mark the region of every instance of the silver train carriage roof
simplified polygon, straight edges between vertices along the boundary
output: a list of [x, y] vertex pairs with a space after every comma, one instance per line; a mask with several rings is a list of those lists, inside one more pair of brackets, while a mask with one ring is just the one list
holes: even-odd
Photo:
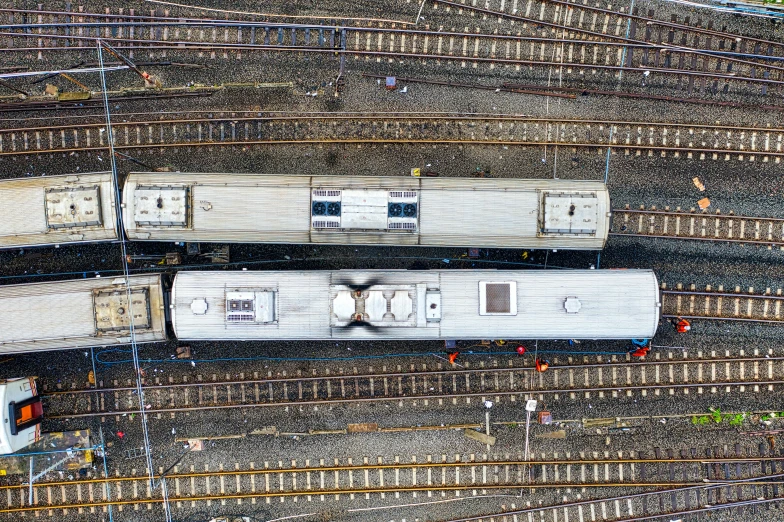
[[170, 308], [175, 334], [182, 340], [387, 339], [623, 339], [652, 337], [657, 329], [660, 313], [660, 292], [655, 274], [649, 270], [578, 270], [514, 271], [492, 270], [362, 271], [343, 270], [337, 271], [179, 272], [174, 279]]
[[523, 248], [602, 249], [608, 236], [610, 205], [607, 187], [598, 181], [358, 176], [311, 176], [244, 174], [168, 173], [131, 173], [126, 180], [123, 192], [123, 221], [128, 237], [135, 240], [212, 242], [307, 243]]
[[0, 180], [0, 248], [12, 248], [116, 240], [118, 236], [114, 185], [110, 172], [89, 173]]
[[124, 277], [110, 278], [97, 278], [0, 286], [0, 353], [25, 352], [122, 344], [130, 342], [132, 323], [137, 343], [165, 340], [165, 309], [160, 274], [130, 276], [130, 300]]

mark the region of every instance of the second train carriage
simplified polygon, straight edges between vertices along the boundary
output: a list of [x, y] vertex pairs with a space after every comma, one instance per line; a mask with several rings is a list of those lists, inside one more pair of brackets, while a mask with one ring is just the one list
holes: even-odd
[[173, 329], [180, 340], [390, 339], [395, 340], [519, 338], [524, 339], [621, 339], [653, 337], [658, 326], [661, 304], [656, 274], [649, 270], [514, 271], [498, 270], [343, 271], [178, 272], [172, 286], [170, 313]]
[[603, 183], [595, 181], [450, 178], [385, 177], [183, 173], [131, 173], [126, 180], [123, 192], [123, 222], [129, 239], [159, 241], [357, 244], [513, 248], [602, 249], [608, 237], [610, 208], [608, 191]]
[[26, 352], [130, 343], [131, 323], [138, 342], [166, 340], [166, 319], [162, 278], [159, 274], [130, 276], [130, 300], [125, 278], [98, 278], [0, 286], [0, 353]]
[[116, 240], [118, 236], [114, 186], [110, 172], [90, 173], [0, 180], [0, 248], [12, 248]]
[[657, 329], [661, 304], [656, 275], [648, 270], [509, 271], [503, 270], [261, 271], [220, 272], [182, 271], [175, 276], [168, 296], [160, 274], [130, 275], [130, 299], [124, 277], [84, 279], [0, 286], [0, 353], [7, 353], [126, 344], [131, 341], [131, 323], [138, 343], [165, 340], [167, 319], [179, 340], [218, 340], [371, 339], [406, 340], [513, 338], [532, 339], [623, 339], [652, 337]]

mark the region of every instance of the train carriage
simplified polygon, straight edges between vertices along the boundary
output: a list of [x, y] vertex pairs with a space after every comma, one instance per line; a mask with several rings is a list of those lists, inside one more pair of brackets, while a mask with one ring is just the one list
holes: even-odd
[[118, 236], [114, 186], [110, 172], [90, 173], [0, 180], [0, 248], [14, 248], [116, 240]]
[[499, 270], [343, 271], [179, 272], [173, 281], [170, 310], [173, 328], [179, 340], [408, 339], [623, 339], [652, 337], [657, 330], [661, 304], [656, 275], [650, 270], [589, 270], [513, 271]]
[[38, 441], [41, 434], [40, 427], [43, 417], [43, 409], [34, 376], [0, 380], [0, 455], [10, 454]]
[[158, 241], [399, 245], [512, 248], [601, 249], [608, 238], [610, 207], [608, 191], [603, 183], [595, 181], [449, 178], [269, 175], [253, 174], [162, 173], [131, 173], [124, 184], [122, 212], [128, 239]]
[[136, 342], [166, 340], [164, 298], [161, 274], [149, 275], [134, 275], [130, 277], [130, 293], [124, 277], [112, 278], [97, 278], [0, 286], [0, 353], [26, 352], [130, 343], [132, 323]]

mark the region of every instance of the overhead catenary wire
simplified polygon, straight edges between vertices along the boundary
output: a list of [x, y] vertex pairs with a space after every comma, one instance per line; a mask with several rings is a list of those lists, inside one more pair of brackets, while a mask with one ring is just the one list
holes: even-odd
[[[132, 301], [130, 274], [127, 259], [127, 250], [126, 239], [123, 231], [122, 214], [117, 212], [117, 227], [121, 245], [122, 254], [123, 274], [125, 281], [131, 351], [136, 378], [136, 387], [139, 400], [139, 409], [144, 440], [146, 461], [151, 489], [155, 489], [154, 472], [152, 457], [152, 451], [145, 407], [144, 392], [141, 367], [140, 366], [134, 324], [133, 299]], [[114, 140], [105, 71], [103, 65], [103, 42], [99, 39], [97, 47], [100, 69], [100, 74], [106, 120], [106, 128], [108, 145], [110, 153], [110, 163], [115, 192], [115, 203], [119, 209], [122, 203], [114, 146]], [[161, 486], [166, 522], [172, 522], [172, 517], [165, 480], [161, 478]]]

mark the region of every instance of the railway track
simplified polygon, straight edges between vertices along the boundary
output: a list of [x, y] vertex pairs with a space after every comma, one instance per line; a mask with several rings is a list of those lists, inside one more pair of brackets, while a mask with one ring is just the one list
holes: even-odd
[[597, 38], [650, 43], [666, 44], [714, 52], [720, 56], [740, 56], [762, 60], [776, 60], [784, 58], [784, 46], [783, 42], [728, 32], [724, 28], [717, 30], [714, 26], [713, 19], [707, 19], [704, 27], [701, 17], [692, 24], [691, 16], [687, 16], [680, 23], [676, 14], [669, 14], [669, 21], [655, 17], [655, 10], [648, 6], [643, 15], [639, 6], [618, 5], [613, 3], [593, 3], [564, 0], [489, 0], [480, 5], [470, 0], [432, 0], [430, 13], [436, 13], [440, 8], [447, 13], [454, 12], [493, 21], [497, 25], [505, 21], [511, 23], [510, 27], [528, 26], [530, 31], [586, 35]]
[[471, 30], [417, 28], [332, 26], [299, 24], [277, 24], [262, 22], [165, 18], [45, 11], [24, 11], [24, 19], [0, 26], [0, 35], [6, 42], [4, 52], [36, 52], [41, 60], [44, 52], [94, 50], [99, 39], [128, 52], [143, 50], [148, 53], [165, 50], [211, 52], [214, 57], [216, 51], [252, 51], [314, 53], [376, 61], [410, 59], [457, 63], [462, 67], [488, 65], [514, 66], [517, 70], [538, 66], [558, 67], [561, 74], [582, 76], [589, 72], [604, 71], [615, 75], [624, 72], [637, 75], [644, 83], [662, 79], [676, 89], [691, 91], [729, 92], [730, 84], [758, 85], [760, 93], [779, 92], [784, 81], [784, 66], [747, 59], [744, 53], [726, 53], [678, 44], [637, 40], [588, 32], [582, 40], [575, 34], [555, 36], [525, 36], [521, 34], [482, 33]]
[[[660, 360], [657, 355], [649, 360], [629, 362], [626, 356], [598, 357], [595, 363], [589, 363], [586, 356], [581, 363], [555, 359], [548, 373], [536, 373], [532, 367], [510, 361], [508, 367], [467, 367], [462, 369], [424, 368], [370, 369], [361, 374], [356, 367], [352, 373], [309, 375], [261, 375], [257, 372], [219, 379], [217, 373], [206, 379], [199, 374], [194, 382], [185, 376], [177, 383], [171, 375], [165, 384], [157, 378], [143, 388], [147, 413], [161, 418], [163, 414], [212, 410], [233, 409], [373, 403], [397, 403], [399, 408], [410, 407], [412, 402], [426, 406], [465, 403], [490, 397], [513, 402], [533, 397], [550, 400], [641, 395], [712, 393], [734, 389], [741, 391], [773, 391], [783, 384], [784, 357], [760, 356], [755, 349], [755, 356], [729, 357], [706, 356], [701, 352], [694, 358]], [[114, 381], [114, 386], [96, 389], [46, 390], [43, 396], [48, 419], [71, 419], [87, 417], [114, 417], [118, 421], [129, 421], [128, 415], [140, 410], [136, 387], [130, 381], [126, 386]]]
[[[522, 520], [537, 520], [541, 522], [559, 522], [565, 520], [600, 520], [610, 522], [627, 522], [657, 519], [665, 516], [674, 521], [678, 517], [731, 509], [738, 511], [741, 516], [745, 513], [756, 516], [762, 506], [769, 509], [774, 502], [777, 508], [779, 502], [783, 499], [779, 484], [774, 481], [782, 476], [772, 461], [767, 468], [765, 464], [761, 465], [762, 474], [770, 474], [771, 479], [761, 480], [729, 478], [730, 467], [720, 464], [721, 469], [714, 469], [714, 479], [706, 478], [706, 482], [714, 481], [723, 474], [718, 480], [727, 480], [723, 485], [705, 484], [701, 486], [691, 486], [663, 489], [652, 492], [636, 493], [607, 497], [597, 496], [584, 500], [580, 499], [552, 505], [522, 506], [518, 508], [515, 504], [501, 512], [449, 519], [448, 522], [484, 522]], [[760, 444], [760, 455], [766, 454], [765, 445]], [[642, 475], [648, 475], [644, 464], [641, 469]], [[674, 469], [671, 465], [668, 471], [672, 478]], [[687, 454], [687, 450], [680, 450], [681, 457]], [[656, 447], [655, 451], [658, 455], [661, 451]], [[741, 475], [736, 468], [736, 477]], [[739, 452], [738, 444], [734, 449]], [[672, 457], [672, 450], [667, 453]], [[706, 464], [711, 467], [716, 465]]]
[[[410, 457], [409, 463], [396, 456], [393, 462], [365, 457], [357, 464], [349, 457], [345, 463], [320, 461], [265, 462], [259, 468], [252, 462], [230, 469], [223, 468], [184, 472], [176, 467], [164, 475], [163, 468], [158, 469], [156, 480], [165, 480], [169, 504], [176, 508], [195, 507], [197, 502], [234, 501], [265, 499], [266, 503], [288, 499], [309, 501], [361, 496], [410, 493], [414, 496], [453, 492], [457, 495], [476, 495], [521, 488], [548, 490], [567, 487], [591, 488], [600, 491], [616, 488], [673, 488], [673, 495], [685, 487], [697, 493], [697, 501], [714, 499], [721, 501], [734, 488], [777, 488], [783, 482], [769, 473], [784, 457], [769, 455], [726, 455], [708, 450], [704, 458], [694, 449], [676, 456], [671, 449], [666, 456], [654, 457], [635, 455], [612, 457], [608, 453], [561, 458], [524, 460], [520, 457], [495, 460], [469, 455]], [[32, 503], [29, 499], [31, 486], [24, 484], [0, 485], [0, 512], [5, 514], [38, 512], [82, 514], [104, 510], [109, 506], [142, 506], [162, 503], [161, 487], [151, 488], [148, 476], [121, 475], [118, 470], [114, 476], [83, 479], [35, 482], [32, 486]], [[764, 485], [754, 483], [760, 480], [767, 481]]]
[[682, 317], [692, 319], [699, 319], [776, 324], [782, 324], [784, 320], [784, 296], [781, 289], [777, 289], [774, 294], [771, 288], [766, 288], [764, 292], [757, 294], [752, 286], [745, 292], [738, 286], [729, 292], [721, 285], [714, 289], [710, 284], [703, 290], [699, 290], [692, 284], [687, 290], [680, 282], [672, 290], [662, 283], [662, 315], [666, 318]]
[[[657, 155], [701, 159], [743, 159], [779, 162], [784, 155], [784, 128], [542, 118], [508, 115], [475, 114], [469, 115], [406, 113], [257, 113], [240, 115], [236, 114], [207, 117], [176, 118], [147, 121], [121, 121], [122, 114], [114, 117], [114, 149], [129, 149], [296, 144], [431, 144], [523, 146], [530, 147], [557, 145], [575, 149], [610, 148], [628, 155]], [[0, 129], [0, 156], [50, 153], [107, 150], [104, 122], [78, 124]]]
[[648, 209], [641, 205], [639, 209], [631, 209], [629, 204], [623, 208], [614, 209], [610, 236], [650, 237], [672, 239], [686, 239], [704, 241], [753, 244], [784, 249], [784, 219], [740, 216], [733, 213], [723, 214], [719, 211], [711, 213], [694, 209], [684, 211], [679, 207], [672, 211], [669, 206], [660, 210], [654, 206]]

